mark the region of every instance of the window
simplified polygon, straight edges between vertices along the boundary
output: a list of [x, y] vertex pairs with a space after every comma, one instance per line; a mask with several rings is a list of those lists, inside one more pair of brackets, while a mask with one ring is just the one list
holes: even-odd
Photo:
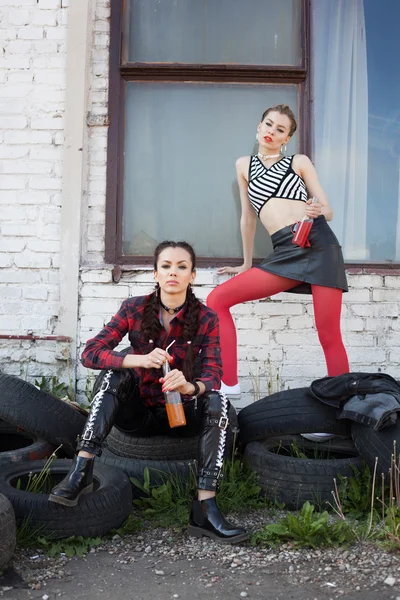
[[[264, 109], [281, 102], [288, 103], [299, 117], [300, 128], [288, 146], [288, 153], [299, 151], [309, 152], [309, 132], [308, 39], [309, 19], [308, 0], [138, 0], [112, 2], [112, 21], [110, 87], [110, 128], [109, 137], [106, 242], [106, 261], [141, 265], [149, 260], [157, 243], [164, 239], [185, 239], [194, 244], [202, 265], [223, 261], [228, 262], [243, 256], [239, 227], [240, 203], [235, 174], [235, 161], [239, 156], [254, 153], [256, 128]], [[263, 230], [256, 234], [255, 257], [263, 257], [270, 252], [270, 240]]]
[[398, 27], [400, 19], [400, 3], [389, 0], [316, 0], [313, 12], [315, 104], [315, 159], [320, 178], [333, 207], [335, 215], [332, 226], [343, 246], [346, 261], [388, 264], [400, 260], [400, 81], [398, 65], [400, 46]]

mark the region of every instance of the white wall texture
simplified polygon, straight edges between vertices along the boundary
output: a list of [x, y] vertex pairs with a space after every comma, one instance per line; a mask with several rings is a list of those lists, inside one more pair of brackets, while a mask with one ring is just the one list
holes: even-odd
[[[63, 164], [68, 11], [68, 0], [0, 0], [0, 36], [3, 49], [0, 64], [0, 334], [25, 335], [29, 332], [41, 336], [69, 334], [58, 328], [60, 312], [73, 299], [59, 296], [60, 277], [59, 268]], [[111, 265], [104, 264], [104, 244], [108, 92], [109, 0], [93, 0], [88, 40], [90, 56], [87, 79], [87, 116], [84, 128], [88, 160], [82, 192], [82, 234], [79, 318], [76, 324], [79, 350], [114, 314], [125, 297], [146, 293], [152, 289], [153, 279], [151, 270], [124, 271], [118, 284], [112, 282]], [[313, 323], [312, 297], [281, 294], [269, 300], [240, 305], [233, 309], [238, 331], [241, 387], [244, 393], [241, 403], [250, 402], [267, 391], [268, 382], [275, 388], [308, 385], [312, 379], [325, 375], [325, 363]], [[400, 328], [399, 324], [400, 278], [397, 271], [366, 273], [361, 270], [349, 274], [350, 292], [344, 295], [342, 326], [352, 370], [367, 371], [383, 370], [400, 379]], [[82, 397], [88, 374], [86, 369], [68, 360], [69, 344], [55, 341], [8, 340], [0, 339], [0, 357], [3, 371], [30, 379], [38, 376], [55, 374], [65, 381], [77, 379], [78, 395]], [[221, 279], [211, 270], [199, 269], [195, 292], [202, 300]]]

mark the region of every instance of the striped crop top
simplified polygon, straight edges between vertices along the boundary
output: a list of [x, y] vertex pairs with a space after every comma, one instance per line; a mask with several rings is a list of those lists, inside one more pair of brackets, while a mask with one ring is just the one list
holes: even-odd
[[293, 156], [284, 157], [275, 163], [269, 168], [265, 167], [257, 156], [251, 156], [249, 167], [248, 180], [248, 196], [251, 204], [259, 217], [261, 210], [270, 198], [277, 198], [298, 200], [306, 202], [308, 198], [306, 187], [302, 178], [293, 170], [292, 165]]

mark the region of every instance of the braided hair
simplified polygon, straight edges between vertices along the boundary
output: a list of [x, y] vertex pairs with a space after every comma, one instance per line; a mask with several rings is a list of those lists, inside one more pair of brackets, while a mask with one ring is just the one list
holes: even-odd
[[[182, 371], [187, 381], [191, 381], [193, 377], [193, 351], [191, 342], [198, 330], [199, 324], [199, 315], [201, 307], [201, 303], [193, 292], [190, 284], [187, 289], [186, 304], [186, 308], [182, 334], [184, 340], [187, 344], [188, 348], [182, 368]], [[141, 332], [145, 334], [149, 341], [157, 338], [162, 328], [159, 318], [160, 308], [160, 288], [157, 282], [155, 291], [147, 297], [144, 307], [143, 319], [141, 325]], [[186, 242], [162, 241], [156, 248], [154, 254], [154, 270], [157, 270], [157, 266], [160, 254], [164, 250], [168, 248], [181, 248], [188, 252], [190, 256], [192, 265], [192, 273], [195, 269], [196, 263], [196, 258], [194, 250], [191, 245]]]

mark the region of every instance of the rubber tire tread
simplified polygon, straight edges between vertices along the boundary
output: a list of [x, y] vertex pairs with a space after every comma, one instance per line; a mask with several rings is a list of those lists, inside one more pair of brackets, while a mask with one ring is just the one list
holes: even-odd
[[0, 570], [6, 567], [10, 561], [14, 553], [16, 545], [16, 521], [13, 507], [7, 497], [0, 493]]
[[[37, 494], [17, 489], [11, 485], [12, 481], [24, 476], [30, 472], [37, 473], [43, 468], [45, 461], [31, 461], [6, 467], [2, 471], [0, 475], [0, 491], [9, 499], [13, 506], [17, 521], [28, 517], [30, 526], [35, 529], [40, 527], [40, 534], [56, 539], [66, 538], [73, 536], [93, 537], [102, 536], [121, 526], [132, 510], [132, 492], [129, 479], [126, 474], [119, 469], [95, 462], [94, 473], [95, 488], [93, 492], [82, 496], [76, 507], [69, 507], [48, 501], [48, 494]], [[50, 466], [50, 473], [66, 476], [73, 462], [68, 459], [60, 459], [54, 461]]]
[[24, 461], [37, 460], [50, 457], [56, 447], [43, 440], [40, 440], [31, 434], [20, 429], [14, 425], [7, 423], [4, 421], [0, 421], [0, 436], [2, 436], [1, 445], [3, 447], [7, 446], [6, 436], [20, 437], [22, 443], [22, 438], [28, 439], [32, 442], [28, 445], [18, 448], [6, 450], [0, 452], [0, 466]]
[[388, 482], [389, 470], [391, 466], [391, 457], [394, 452], [394, 440], [396, 443], [396, 460], [398, 460], [400, 449], [400, 422], [399, 420], [393, 425], [377, 431], [372, 428], [353, 421], [351, 428], [351, 436], [359, 453], [372, 470], [375, 468], [375, 458], [378, 457], [377, 470], [377, 475], [383, 473]]
[[85, 416], [61, 400], [44, 391], [39, 390], [32, 384], [12, 375], [0, 373], [0, 418], [21, 428], [35, 436], [49, 442], [57, 447], [62, 444], [65, 453], [69, 456], [74, 456], [77, 438], [82, 432], [86, 420]]
[[[198, 448], [199, 436], [183, 437], [179, 437], [163, 435], [147, 436], [136, 436], [122, 431], [113, 426], [107, 438], [107, 446], [114, 454], [128, 458], [159, 461], [174, 460], [183, 460], [196, 459], [198, 455]], [[233, 446], [233, 432], [228, 427], [227, 431], [225, 451], [224, 456], [230, 458]]]
[[350, 438], [350, 420], [336, 420], [336, 409], [315, 398], [311, 393], [308, 387], [303, 387], [279, 392], [263, 398], [244, 408], [239, 412], [238, 417], [240, 432], [240, 441], [244, 445], [254, 441], [262, 440], [270, 436], [292, 434], [319, 432], [332, 433]]
[[[138, 479], [143, 485], [144, 479], [144, 472], [145, 468], [149, 468], [150, 483], [154, 486], [161, 486], [168, 478], [178, 479], [183, 482], [189, 482], [192, 476], [196, 476], [197, 468], [196, 461], [192, 459], [182, 460], [157, 460], [135, 459], [118, 456], [108, 449], [104, 448], [101, 455], [98, 460], [102, 463], [111, 467], [120, 469], [126, 473], [128, 477], [132, 477]], [[131, 482], [132, 486], [133, 497], [136, 498], [143, 496], [143, 492]]]
[[[252, 442], [247, 445], [244, 452], [244, 459], [252, 469], [258, 474], [260, 486], [270, 500], [284, 503], [287, 509], [299, 510], [306, 501], [324, 508], [327, 502], [332, 502], [332, 491], [334, 487], [334, 479], [339, 474], [348, 477], [354, 476], [354, 469], [362, 470], [363, 461], [352, 444], [347, 443], [351, 440], [346, 440], [342, 450], [348, 454], [354, 452], [355, 456], [341, 459], [306, 459], [280, 455], [271, 450], [281, 442], [285, 444], [295, 440], [300, 448], [313, 448], [322, 444], [308, 442], [299, 436], [272, 436], [263, 442]], [[336, 443], [336, 447], [340, 452], [340, 445]], [[329, 448], [334, 449], [333, 444]]]

